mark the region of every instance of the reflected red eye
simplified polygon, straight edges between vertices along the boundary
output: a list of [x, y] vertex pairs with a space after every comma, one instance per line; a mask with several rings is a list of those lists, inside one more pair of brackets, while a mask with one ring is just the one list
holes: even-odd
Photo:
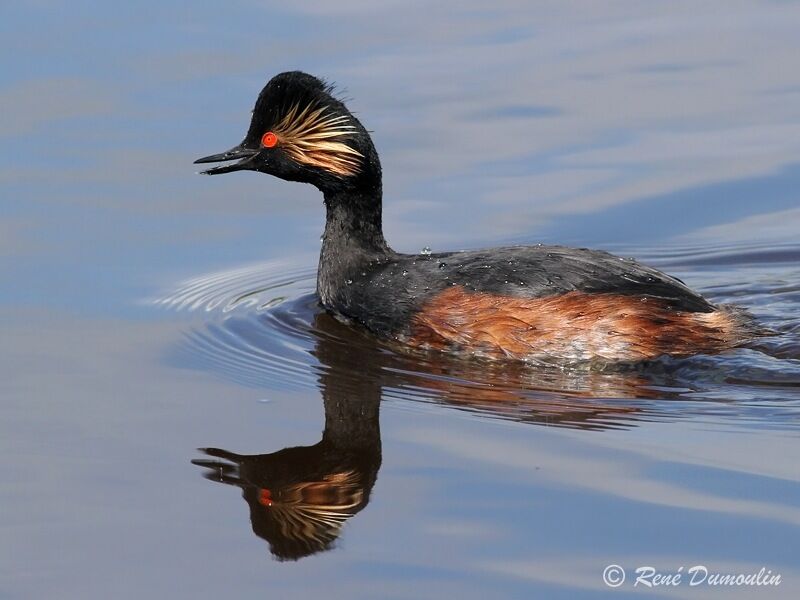
[[271, 131], [264, 134], [261, 139], [261, 144], [265, 147], [271, 148], [275, 146], [278, 142], [278, 137]]

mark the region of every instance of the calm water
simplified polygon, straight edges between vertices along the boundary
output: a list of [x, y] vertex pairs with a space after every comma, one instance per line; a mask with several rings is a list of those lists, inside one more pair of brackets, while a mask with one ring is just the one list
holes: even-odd
[[[800, 5], [791, 2], [615, 3], [438, 3], [308, 2], [297, 8], [271, 2], [143, 2], [135, 7], [45, 0], [0, 6], [0, 153], [0, 441], [0, 598], [276, 597], [389, 598], [798, 597], [800, 584]], [[386, 236], [398, 251], [444, 250], [513, 243], [565, 243], [603, 248], [664, 268], [719, 302], [741, 303], [781, 335], [726, 355], [666, 361], [622, 372], [563, 371], [405, 356], [337, 323], [317, 307], [313, 283], [324, 214], [317, 191], [251, 173], [198, 178], [190, 161], [240, 141], [256, 94], [270, 75], [295, 67], [338, 81], [377, 143], [384, 164]], [[711, 573], [781, 573], [780, 587], [634, 589], [633, 570], [645, 564], [667, 573], [704, 564]], [[614, 562], [629, 572], [619, 590], [604, 585], [603, 569]]]

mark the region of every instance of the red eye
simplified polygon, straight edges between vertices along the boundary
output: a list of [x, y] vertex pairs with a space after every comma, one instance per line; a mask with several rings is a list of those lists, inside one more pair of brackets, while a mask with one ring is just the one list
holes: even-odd
[[271, 491], [265, 488], [259, 489], [259, 495], [258, 500], [261, 505], [267, 507], [271, 506], [273, 504], [273, 500], [271, 496]]
[[265, 147], [271, 148], [275, 146], [278, 142], [278, 137], [271, 131], [264, 134], [261, 139], [261, 144]]

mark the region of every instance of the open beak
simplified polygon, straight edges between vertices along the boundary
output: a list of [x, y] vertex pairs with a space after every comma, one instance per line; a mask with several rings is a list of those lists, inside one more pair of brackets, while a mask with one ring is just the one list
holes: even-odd
[[213, 175], [251, 169], [255, 158], [258, 154], [259, 150], [244, 147], [240, 145], [222, 153], [208, 156], [193, 161], [196, 164], [203, 163], [224, 162], [242, 159], [237, 162], [229, 165], [215, 167], [201, 172], [201, 174]]

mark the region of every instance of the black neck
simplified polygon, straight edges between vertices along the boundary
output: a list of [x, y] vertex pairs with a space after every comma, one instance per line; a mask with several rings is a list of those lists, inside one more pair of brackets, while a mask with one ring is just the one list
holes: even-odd
[[326, 219], [325, 237], [326, 241], [346, 243], [351, 246], [367, 250], [381, 251], [387, 249], [382, 230], [382, 196], [381, 187], [363, 191], [357, 190], [344, 190], [333, 193], [325, 193], [324, 197], [327, 214]]
[[321, 252], [317, 283], [318, 292], [323, 303], [329, 306], [335, 299], [337, 290], [353, 277], [353, 273], [365, 264], [393, 253], [384, 239], [382, 228], [382, 193], [380, 184], [365, 190], [347, 189], [325, 193], [326, 223]]

